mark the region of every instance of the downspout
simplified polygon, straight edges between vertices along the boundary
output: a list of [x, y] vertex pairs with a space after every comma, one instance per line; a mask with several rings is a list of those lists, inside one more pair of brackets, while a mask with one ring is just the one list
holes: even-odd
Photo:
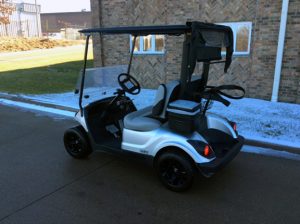
[[282, 63], [283, 57], [284, 45], [286, 30], [287, 19], [288, 11], [289, 0], [282, 0], [282, 9], [281, 14], [280, 29], [279, 33], [278, 42], [277, 52], [275, 69], [274, 76], [273, 88], [272, 92], [272, 96], [271, 101], [273, 102], [277, 102], [278, 100], [279, 87], [281, 76]]

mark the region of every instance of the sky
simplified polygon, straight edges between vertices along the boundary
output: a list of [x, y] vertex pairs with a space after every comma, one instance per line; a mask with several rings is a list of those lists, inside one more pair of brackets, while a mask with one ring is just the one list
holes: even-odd
[[[73, 12], [80, 11], [83, 9], [87, 9], [85, 10], [90, 11], [90, 0], [37, 0], [37, 4], [40, 4], [41, 6], [42, 13], [59, 12]], [[32, 3], [36, 2], [33, 0], [18, 0], [13, 2], [19, 2]]]

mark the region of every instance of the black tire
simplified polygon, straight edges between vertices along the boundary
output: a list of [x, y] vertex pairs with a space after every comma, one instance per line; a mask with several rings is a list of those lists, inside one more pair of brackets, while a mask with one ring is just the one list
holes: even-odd
[[172, 152], [165, 152], [159, 156], [156, 162], [156, 170], [160, 179], [164, 186], [173, 191], [180, 192], [184, 191], [190, 188], [192, 185], [194, 177], [194, 167], [192, 163], [188, 157], [182, 153]]
[[81, 159], [85, 158], [92, 153], [92, 150], [89, 143], [88, 137], [85, 131], [82, 126], [76, 126], [65, 131], [64, 136], [64, 145], [67, 152], [73, 157], [77, 159]]

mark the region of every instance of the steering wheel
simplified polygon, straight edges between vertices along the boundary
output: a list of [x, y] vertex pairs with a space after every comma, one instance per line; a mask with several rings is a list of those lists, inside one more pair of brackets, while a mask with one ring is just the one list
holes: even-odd
[[127, 73], [121, 73], [118, 77], [118, 82], [122, 89], [126, 92], [130, 94], [135, 95], [139, 94], [141, 89], [139, 82], [132, 76]]

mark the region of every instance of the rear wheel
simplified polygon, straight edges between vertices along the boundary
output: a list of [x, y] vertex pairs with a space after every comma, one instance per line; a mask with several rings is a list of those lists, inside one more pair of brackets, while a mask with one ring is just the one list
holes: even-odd
[[64, 143], [66, 151], [73, 157], [79, 159], [86, 158], [90, 153], [91, 155], [92, 150], [89, 143], [87, 135], [85, 131], [82, 126], [76, 126], [65, 131], [64, 138]]
[[193, 165], [189, 158], [183, 154], [174, 152], [166, 152], [159, 156], [158, 160], [157, 158], [156, 168], [158, 175], [162, 183], [169, 189], [173, 191], [178, 191], [176, 192], [184, 191], [191, 187], [194, 177], [194, 170]]

